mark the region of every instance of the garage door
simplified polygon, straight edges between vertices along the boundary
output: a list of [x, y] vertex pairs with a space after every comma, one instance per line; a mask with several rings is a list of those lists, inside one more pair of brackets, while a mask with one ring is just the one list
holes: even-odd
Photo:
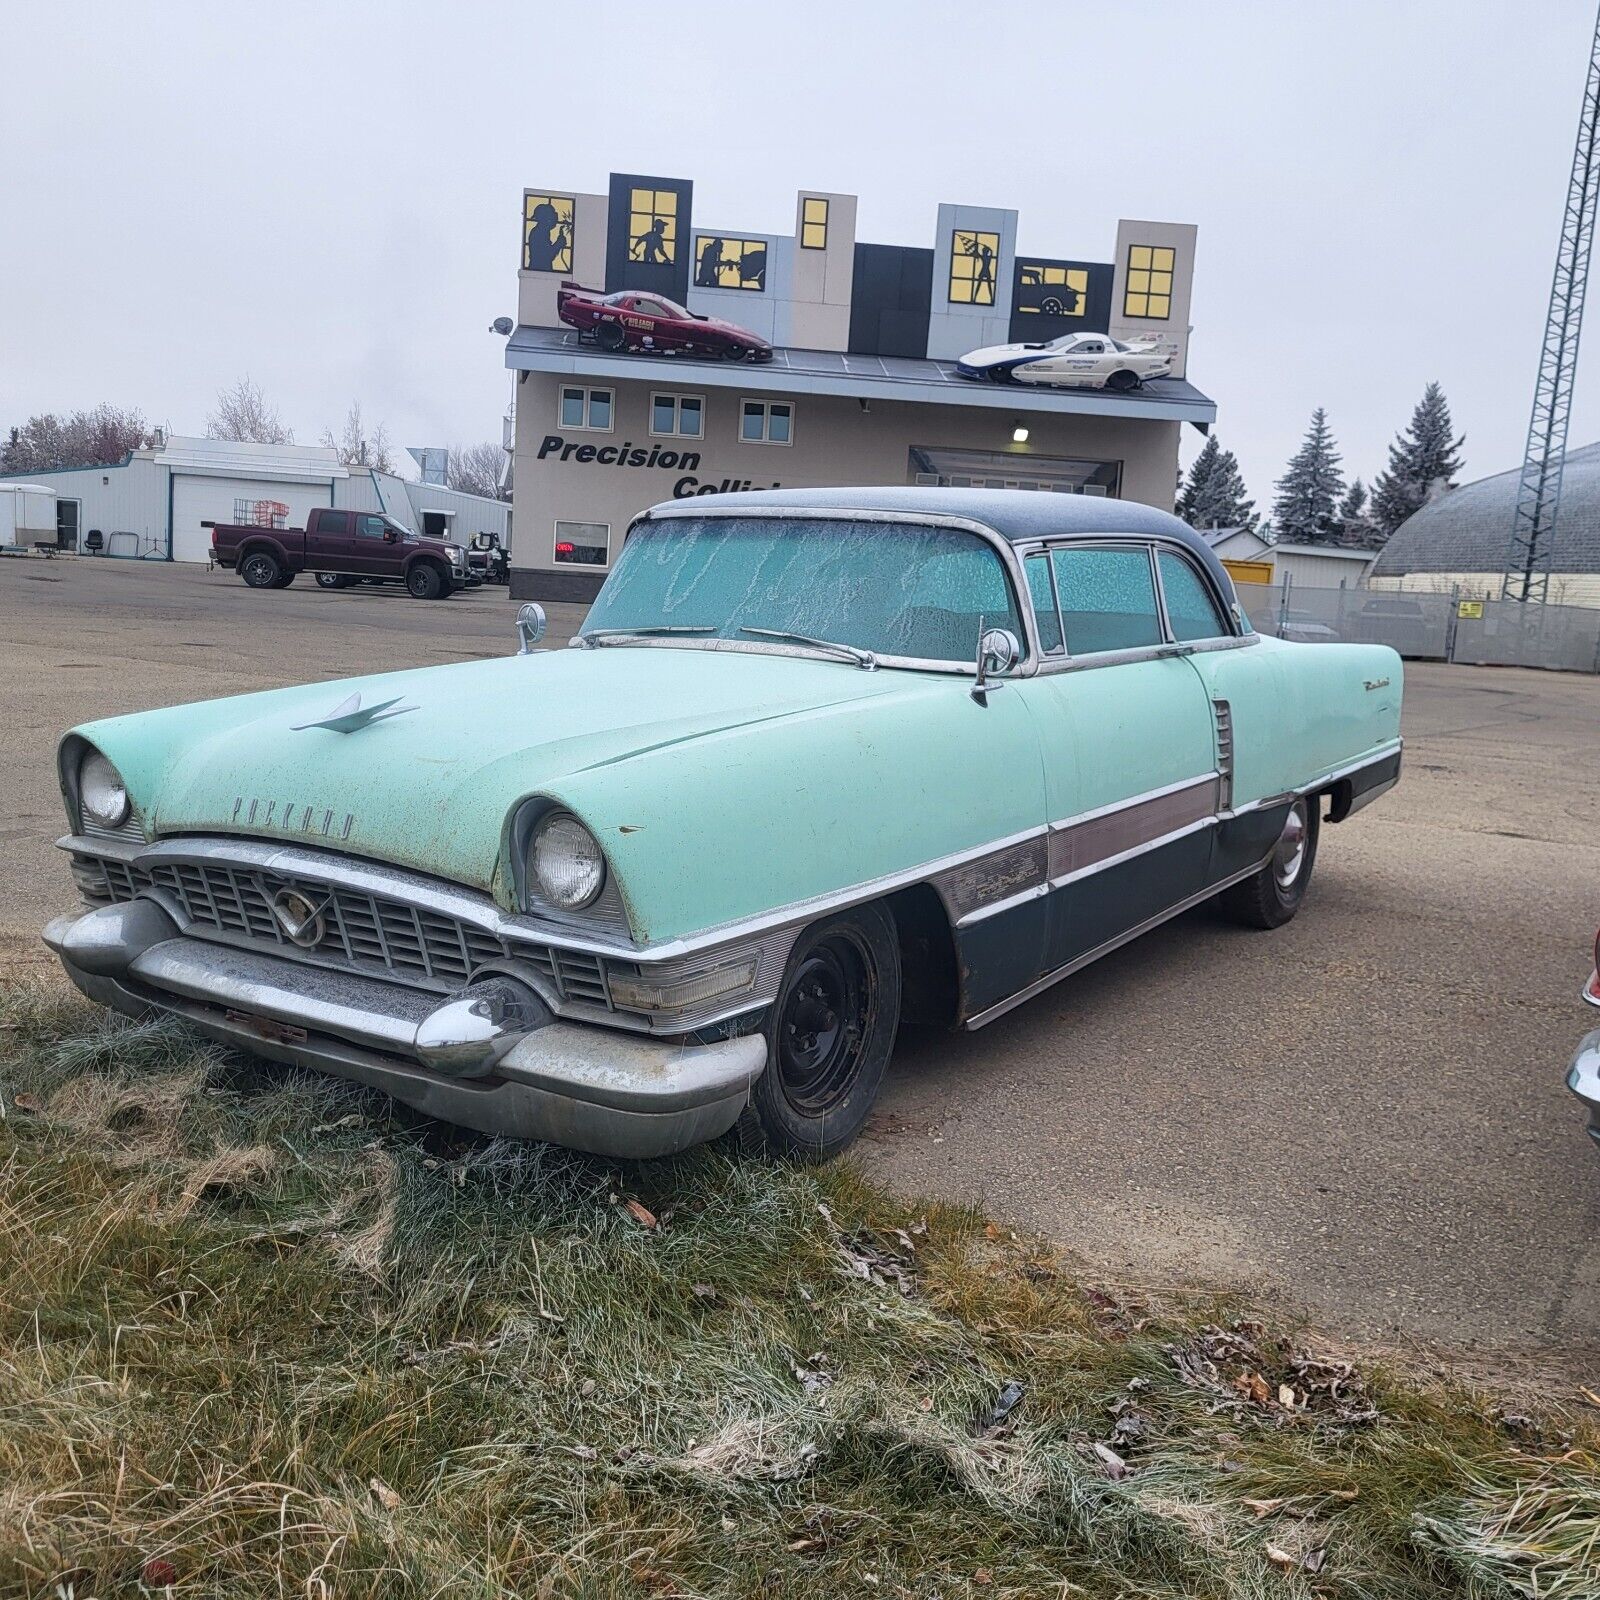
[[261, 521], [270, 515], [278, 526], [304, 529], [310, 510], [330, 504], [328, 483], [312, 484], [201, 474], [179, 473], [174, 477], [172, 507], [173, 556], [175, 560], [205, 562], [209, 557], [211, 531], [201, 526], [203, 522]]

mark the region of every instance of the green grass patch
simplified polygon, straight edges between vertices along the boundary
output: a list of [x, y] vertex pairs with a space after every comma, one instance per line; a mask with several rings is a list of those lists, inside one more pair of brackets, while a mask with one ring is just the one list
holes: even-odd
[[480, 1139], [418, 1119], [347, 1085], [213, 1053], [175, 1026], [122, 1024], [50, 987], [0, 990], [0, 1593], [81, 1600], [166, 1592], [181, 1596], [652, 1597], [684, 1596], [1563, 1597], [1600, 1594], [1600, 1475], [1594, 1412], [1508, 1418], [1491, 1396], [1364, 1364], [1303, 1328], [1254, 1319], [1224, 1299], [1162, 1298], [1086, 1281], [1044, 1245], [1002, 1233], [970, 1209], [897, 1200], [845, 1163], [820, 1170], [753, 1164], [719, 1148], [626, 1168], [547, 1148]]

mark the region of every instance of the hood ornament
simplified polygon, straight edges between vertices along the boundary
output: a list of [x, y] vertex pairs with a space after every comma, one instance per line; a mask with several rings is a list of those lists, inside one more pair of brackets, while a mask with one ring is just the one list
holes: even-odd
[[326, 717], [291, 726], [291, 731], [301, 731], [312, 728], [324, 728], [344, 734], [352, 733], [381, 721], [420, 709], [415, 705], [401, 705], [401, 695], [363, 708], [359, 690], [339, 704]]

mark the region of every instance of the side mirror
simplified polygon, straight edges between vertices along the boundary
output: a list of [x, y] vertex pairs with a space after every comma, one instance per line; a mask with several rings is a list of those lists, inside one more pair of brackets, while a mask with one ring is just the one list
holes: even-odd
[[988, 693], [1003, 685], [990, 681], [992, 676], [1007, 673], [1020, 658], [1021, 647], [1017, 637], [1010, 630], [1001, 628], [983, 629], [980, 624], [975, 679], [971, 691], [973, 698], [981, 704], [986, 704]]
[[544, 636], [547, 626], [547, 616], [542, 606], [535, 602], [527, 602], [519, 608], [516, 621], [519, 638], [518, 655], [524, 655], [532, 652], [533, 648]]

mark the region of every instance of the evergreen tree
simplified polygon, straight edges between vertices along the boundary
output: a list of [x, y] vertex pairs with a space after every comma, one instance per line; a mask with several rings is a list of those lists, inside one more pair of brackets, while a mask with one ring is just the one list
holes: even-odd
[[1209, 437], [1192, 464], [1177, 503], [1177, 514], [1197, 529], [1223, 527], [1253, 529], [1257, 520], [1253, 502], [1247, 496], [1246, 488], [1234, 454], [1221, 448], [1218, 437], [1214, 434]]
[[1278, 538], [1285, 542], [1335, 543], [1339, 535], [1338, 503], [1346, 491], [1339, 457], [1324, 408], [1316, 408], [1304, 439], [1277, 485], [1273, 516]]
[[1366, 547], [1372, 543], [1372, 537], [1376, 531], [1371, 519], [1368, 492], [1362, 480], [1358, 476], [1352, 482], [1338, 510], [1337, 518], [1345, 542], [1355, 547]]
[[1455, 437], [1449, 407], [1438, 382], [1430, 382], [1413, 412], [1409, 427], [1390, 444], [1388, 467], [1375, 481], [1372, 500], [1373, 518], [1385, 537], [1422, 505], [1436, 482], [1454, 488], [1454, 478], [1462, 469], [1461, 450], [1465, 436]]

